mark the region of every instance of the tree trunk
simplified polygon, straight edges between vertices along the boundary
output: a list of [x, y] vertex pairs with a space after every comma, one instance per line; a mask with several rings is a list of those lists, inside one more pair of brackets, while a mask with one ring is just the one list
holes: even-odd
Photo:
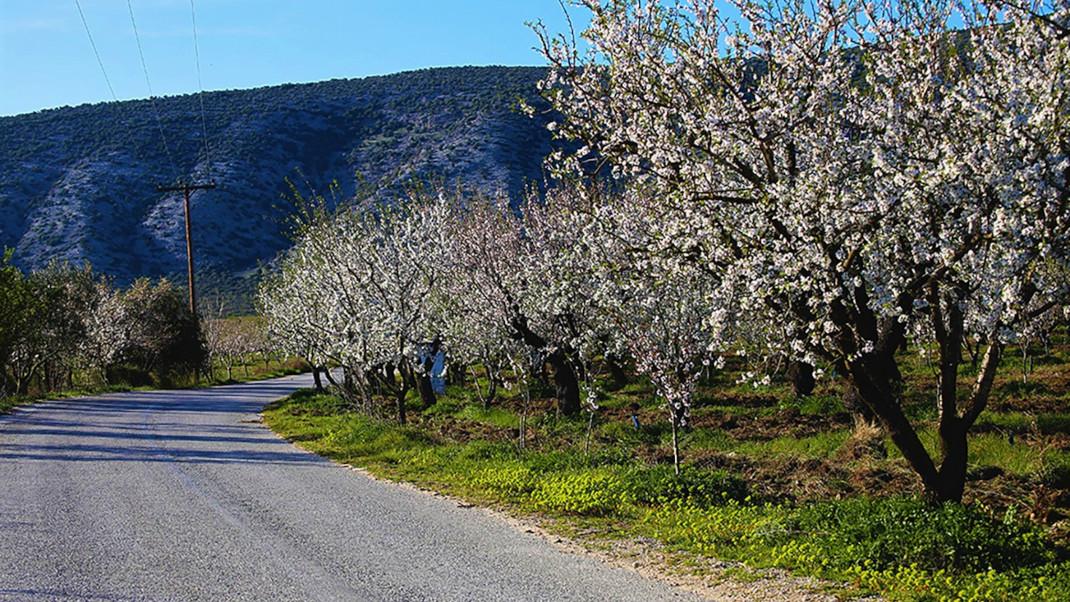
[[466, 376], [465, 371], [465, 367], [463, 363], [455, 362], [449, 362], [445, 381], [451, 385], [464, 385]]
[[406, 396], [408, 388], [404, 386], [402, 386], [395, 395], [395, 399], [398, 423], [404, 426], [407, 422], [406, 403]]
[[859, 392], [852, 382], [849, 380], [844, 383], [844, 389], [842, 399], [845, 408], [851, 413], [860, 416], [866, 420], [866, 422], [872, 423], [876, 421], [876, 416], [866, 403], [862, 400]]
[[814, 376], [814, 367], [809, 363], [798, 361], [790, 361], [787, 371], [787, 375], [792, 385], [793, 392], [795, 397], [802, 397], [811, 395], [813, 393], [816, 383]]
[[347, 395], [353, 391], [353, 377], [351, 373], [351, 369], [347, 367], [343, 367], [343, 390], [347, 392]]
[[[498, 383], [496, 377], [492, 375], [488, 375], [488, 387], [486, 396], [483, 401], [483, 405], [484, 409], [489, 409], [496, 397]], [[478, 380], [475, 385], [478, 387]]]
[[939, 433], [943, 459], [939, 471], [939, 485], [935, 491], [926, 491], [926, 498], [934, 502], [943, 502], [948, 501], [961, 502], [964, 491], [966, 479], [968, 456], [967, 430], [961, 420], [956, 419], [947, 421], [940, 426]]
[[[384, 380], [387, 385], [394, 387], [394, 393], [398, 423], [404, 426], [407, 422], [407, 412], [406, 401], [407, 393], [410, 389], [414, 379], [411, 373], [411, 368], [407, 367], [407, 361], [402, 360], [396, 368], [392, 365], [388, 365]], [[395, 368], [399, 378], [395, 378]]]
[[318, 367], [313, 366], [313, 375], [315, 386], [316, 391], [321, 392], [324, 390], [321, 378], [320, 371]]
[[614, 390], [622, 388], [627, 384], [627, 375], [618, 358], [612, 354], [605, 355], [605, 364], [611, 378], [611, 385]]
[[15, 381], [16, 395], [28, 395], [29, 386], [32, 376], [32, 372], [28, 374], [24, 374], [16, 372]]
[[982, 343], [980, 339], [973, 341], [967, 341], [963, 344], [969, 356], [972, 369], [976, 370], [978, 367], [980, 359]]
[[678, 419], [674, 410], [670, 408], [670, 413], [672, 432], [673, 465], [674, 469], [674, 474], [678, 476], [680, 473], [680, 461], [679, 434], [679, 428]]
[[1029, 377], [1032, 370], [1032, 363], [1029, 351], [1028, 343], [1022, 343], [1020, 346], [1022, 354], [1022, 379], [1023, 385], [1028, 385]]
[[[859, 397], [879, 419], [904, 457], [922, 480], [925, 498], [935, 503], [960, 502], [964, 491], [968, 456], [967, 433], [986, 405], [1003, 347], [991, 341], [981, 363], [981, 369], [969, 400], [961, 413], [958, 405], [957, 372], [962, 360], [963, 316], [954, 297], [948, 298], [945, 305], [934, 290], [930, 299], [931, 316], [936, 338], [939, 344], [938, 393], [939, 433], [942, 457], [939, 469], [901, 409], [901, 378], [894, 355], [898, 341], [894, 336], [883, 338], [875, 349], [847, 362], [844, 368], [852, 386], [857, 390]], [[989, 340], [996, 341], [994, 332]]]
[[[558, 347], [547, 356], [545, 362], [553, 368], [554, 374], [555, 393], [559, 409], [565, 416], [576, 416], [581, 412], [578, 378], [566, 352]], [[542, 352], [551, 347], [547, 341], [529, 328], [527, 319], [514, 308], [514, 314], [511, 323], [517, 338], [533, 349]]]
[[964, 489], [967, 459], [967, 449], [966, 432], [969, 425], [958, 416], [958, 369], [963, 360], [962, 347], [965, 340], [964, 316], [958, 302], [965, 296], [959, 289], [947, 290], [946, 304], [939, 286], [934, 283], [930, 288], [929, 297], [931, 320], [939, 349], [938, 394], [938, 432], [940, 437], [942, 461], [939, 469], [937, 487], [926, 490], [926, 497], [934, 502], [961, 501]]
[[893, 373], [898, 374], [898, 369], [894, 364], [894, 358], [887, 353], [874, 353], [865, 354], [860, 358], [847, 364], [848, 375], [860, 398], [878, 418], [894, 443], [917, 474], [921, 477], [926, 493], [940, 490], [939, 477], [935, 465], [910, 422], [902, 411], [899, 394], [899, 382], [893, 382], [887, 376]]
[[438, 401], [431, 382], [430, 374], [425, 372], [419, 375], [418, 382], [418, 391], [421, 401], [421, 406], [423, 410], [431, 407]]
[[588, 424], [585, 433], [584, 454], [585, 458], [589, 458], [590, 450], [590, 445], [592, 436], [595, 411], [589, 411]]
[[547, 362], [552, 367], [554, 372], [553, 377], [558, 407], [563, 415], [571, 417], [579, 415], [581, 408], [579, 383], [576, 373], [564, 352], [558, 350], [548, 355]]
[[431, 379], [435, 359], [441, 347], [441, 339], [436, 337], [428, 348], [428, 352], [422, 362], [422, 370], [418, 378], [418, 390], [421, 400], [422, 408], [426, 409], [434, 405], [437, 400], [433, 387]]
[[339, 385], [334, 379], [330, 369], [325, 366], [322, 370], [323, 375], [324, 375], [329, 383], [334, 387], [338, 387]]

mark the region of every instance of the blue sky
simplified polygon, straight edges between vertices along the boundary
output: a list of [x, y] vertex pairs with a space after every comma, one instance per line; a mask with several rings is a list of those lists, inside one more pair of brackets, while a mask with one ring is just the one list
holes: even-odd
[[[380, 74], [427, 67], [462, 65], [542, 65], [541, 57], [532, 50], [538, 40], [524, 22], [541, 18], [555, 32], [568, 27], [557, 0], [194, 0], [204, 89], [217, 90]], [[83, 28], [74, 0], [0, 0], [0, 115], [24, 113], [46, 108], [112, 99]], [[167, 95], [197, 91], [189, 0], [132, 0], [154, 94]], [[149, 96], [125, 0], [79, 0], [117, 97], [122, 100]], [[582, 19], [582, 11], [571, 10], [575, 18]]]

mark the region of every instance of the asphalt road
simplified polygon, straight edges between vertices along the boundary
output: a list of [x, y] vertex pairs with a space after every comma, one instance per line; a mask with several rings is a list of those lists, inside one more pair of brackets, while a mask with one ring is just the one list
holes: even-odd
[[310, 383], [307, 375], [268, 381], [198, 390], [125, 393], [49, 402], [0, 417], [0, 600], [213, 600], [542, 600], [688, 600], [690, 596], [588, 557], [572, 555], [489, 514], [393, 484], [379, 482], [298, 449], [257, 423], [257, 414], [266, 403]]

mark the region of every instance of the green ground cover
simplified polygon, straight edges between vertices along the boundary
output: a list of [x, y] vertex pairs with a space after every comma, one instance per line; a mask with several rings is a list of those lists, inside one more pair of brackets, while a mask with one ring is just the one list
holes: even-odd
[[[480, 404], [470, 384], [452, 384], [435, 405], [422, 410], [415, 395], [410, 399], [411, 423], [403, 427], [359, 411], [339, 397], [303, 391], [265, 411], [267, 425], [302, 446], [343, 463], [364, 467], [380, 477], [406, 481], [520, 514], [537, 515], [564, 533], [582, 533], [587, 540], [622, 538], [650, 541], [682, 558], [709, 557], [737, 561], [750, 568], [778, 567], [842, 584], [841, 596], [874, 593], [899, 600], [1065, 600], [1070, 588], [1070, 415], [1067, 393], [1070, 365], [1065, 344], [1039, 357], [1026, 387], [1010, 353], [990, 406], [970, 437], [971, 462], [965, 505], [930, 506], [912, 496], [919, 484], [891, 443], [879, 430], [845, 412], [836, 380], [824, 381], [813, 396], [795, 400], [783, 383], [759, 389], [732, 384], [731, 370], [704, 384], [683, 444], [685, 463], [680, 477], [673, 475], [668, 420], [647, 384], [637, 380], [614, 391], [601, 382], [602, 398], [594, 420], [557, 417], [547, 391], [537, 391], [527, 410], [524, 441], [519, 436], [524, 404], [517, 389], [508, 390], [488, 409]], [[934, 448], [929, 367], [921, 360], [905, 362], [910, 414], [923, 423], [922, 439]], [[639, 429], [631, 421], [633, 403], [638, 405]]]

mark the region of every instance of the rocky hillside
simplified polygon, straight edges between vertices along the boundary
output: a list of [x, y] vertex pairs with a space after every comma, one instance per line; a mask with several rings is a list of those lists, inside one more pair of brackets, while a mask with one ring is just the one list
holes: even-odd
[[[209, 154], [204, 153], [199, 100], [195, 95], [163, 98], [153, 103], [147, 100], [77, 106], [0, 118], [0, 246], [14, 247], [16, 264], [36, 269], [54, 258], [91, 262], [95, 268], [123, 282], [140, 275], [155, 276], [184, 273], [184, 237], [180, 193], [157, 193], [154, 185], [182, 178], [212, 178], [220, 188], [193, 194], [193, 214], [199, 267], [216, 280], [253, 272], [260, 260], [270, 259], [285, 246], [286, 178], [299, 173], [316, 187], [337, 179], [345, 194], [352, 194], [359, 182], [389, 189], [409, 180], [432, 180], [490, 191], [504, 189], [517, 195], [528, 183], [542, 181], [541, 162], [551, 148], [544, 118], [529, 118], [516, 110], [519, 98], [537, 102], [535, 84], [544, 73], [538, 68], [489, 67], [433, 69], [386, 76], [208, 93], [204, 97]], [[156, 110], [166, 134], [162, 143]]]

